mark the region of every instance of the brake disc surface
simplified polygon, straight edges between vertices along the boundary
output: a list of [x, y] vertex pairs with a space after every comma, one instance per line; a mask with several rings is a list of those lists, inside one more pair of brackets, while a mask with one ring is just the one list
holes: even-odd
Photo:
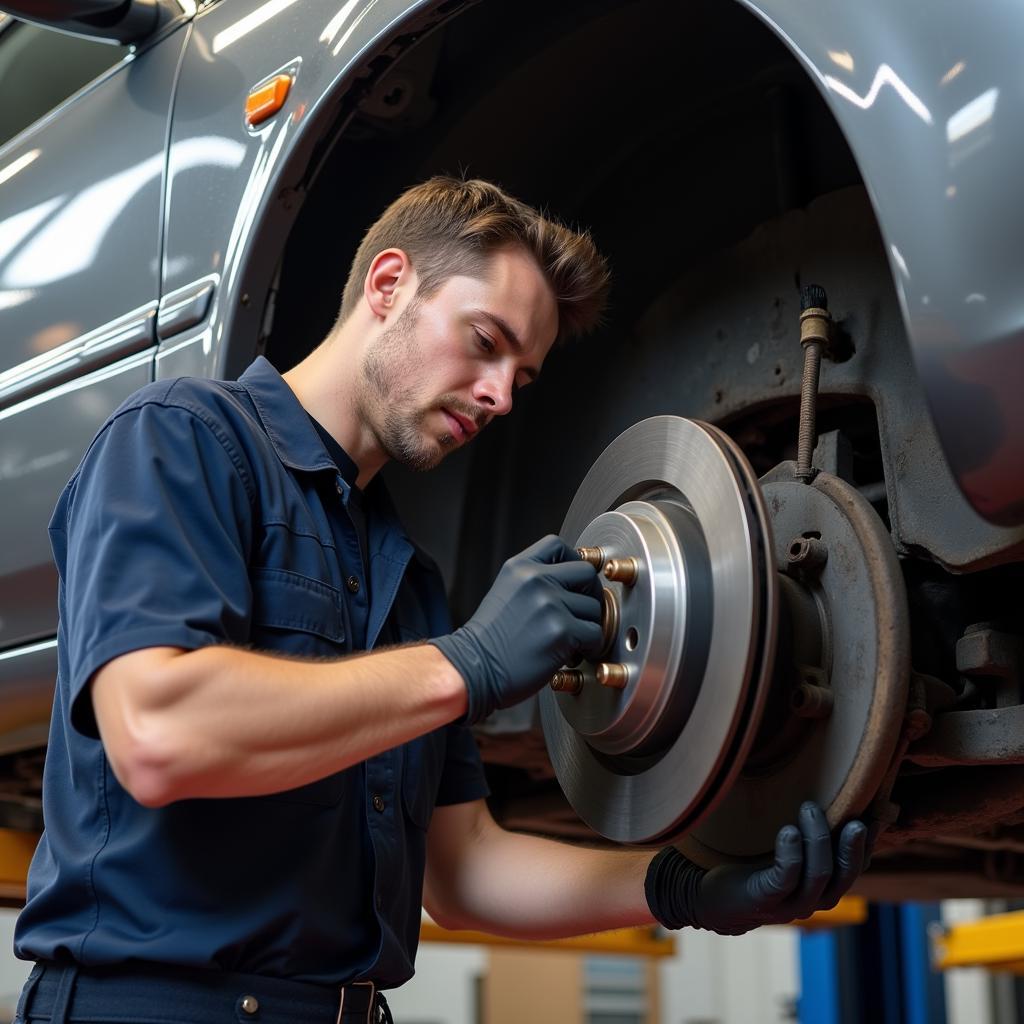
[[617, 614], [617, 627], [603, 661], [619, 667], [621, 688], [600, 685], [593, 664], [580, 665], [584, 678], [580, 693], [542, 691], [541, 716], [548, 749], [559, 782], [575, 810], [594, 830], [619, 843], [653, 843], [691, 828], [712, 810], [739, 773], [757, 731], [773, 664], [778, 608], [778, 586], [767, 519], [758, 483], [744, 456], [727, 436], [711, 425], [668, 415], [639, 422], [614, 440], [592, 466], [572, 502], [560, 534], [572, 546], [599, 547], [608, 559], [636, 559], [636, 581], [608, 583]]

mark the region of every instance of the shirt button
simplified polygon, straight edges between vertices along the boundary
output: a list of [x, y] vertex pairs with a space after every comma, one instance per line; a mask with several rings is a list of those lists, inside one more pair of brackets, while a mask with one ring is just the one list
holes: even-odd
[[353, 575], [347, 578], [346, 582], [346, 586], [349, 591], [354, 594], [358, 592], [360, 588], [360, 584], [359, 579]]
[[259, 1006], [258, 1000], [254, 996], [246, 995], [241, 1000], [241, 1009], [247, 1014], [251, 1015], [257, 1013]]
[[375, 794], [372, 798], [372, 805], [376, 811], [383, 812], [385, 808], [385, 803], [381, 796]]
[[336, 490], [339, 495], [343, 495], [344, 491], [343, 487], [340, 481], [336, 481]]

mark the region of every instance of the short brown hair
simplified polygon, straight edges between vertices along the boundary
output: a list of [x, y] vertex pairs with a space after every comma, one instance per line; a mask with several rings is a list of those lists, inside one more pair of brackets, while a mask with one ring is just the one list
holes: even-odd
[[495, 185], [479, 179], [464, 180], [438, 175], [405, 191], [367, 231], [354, 257], [344, 291], [337, 327], [347, 319], [362, 297], [364, 281], [375, 256], [384, 249], [399, 248], [407, 254], [418, 278], [417, 298], [430, 298], [450, 276], [484, 276], [487, 258], [499, 249], [519, 244], [533, 256], [554, 292], [558, 309], [560, 338], [578, 335], [598, 325], [607, 297], [609, 274], [606, 260], [600, 255], [588, 233], [573, 230], [511, 196]]

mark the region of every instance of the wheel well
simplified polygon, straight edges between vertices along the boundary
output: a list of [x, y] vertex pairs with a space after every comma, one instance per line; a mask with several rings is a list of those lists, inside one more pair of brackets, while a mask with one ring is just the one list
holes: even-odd
[[631, 322], [668, 281], [709, 251], [742, 239], [756, 224], [828, 192], [860, 181], [856, 165], [822, 99], [793, 56], [769, 29], [739, 5], [708, 1], [679, 5], [657, 0], [559, 5], [486, 0], [460, 14], [399, 58], [380, 79], [336, 140], [310, 188], [283, 253], [273, 326], [265, 339], [266, 354], [281, 368], [293, 364], [319, 342], [335, 319], [349, 263], [364, 230], [401, 190], [437, 172], [487, 177], [560, 218], [591, 229], [600, 247], [609, 255], [614, 275], [608, 331]]
[[[861, 180], [855, 162], [817, 89], [782, 42], [743, 6], [706, 0], [680, 5], [660, 0], [623, 0], [554, 5], [538, 0], [484, 0], [457, 15], [396, 60], [362, 101], [320, 166], [282, 253], [263, 351], [282, 371], [306, 355], [327, 334], [336, 318], [350, 261], [365, 229], [403, 189], [437, 172], [486, 177], [569, 223], [588, 227], [610, 262], [614, 279], [605, 327], [584, 344], [598, 358], [629, 358], [622, 345], [652, 302], [684, 272], [748, 235], [756, 225]], [[453, 456], [425, 485], [461, 503], [461, 516], [424, 520], [434, 503], [416, 501], [409, 529], [436, 556], [453, 590], [456, 612], [476, 599], [502, 557], [510, 480], [501, 468], [522, 414], [494, 427], [473, 446], [477, 457]], [[456, 566], [461, 521], [484, 522], [489, 555]], [[575, 481], [568, 480], [565, 493], [550, 494], [551, 506], [560, 510], [544, 526], [556, 530]], [[560, 362], [587, 357], [577, 348], [548, 359], [556, 381]], [[393, 471], [391, 485], [401, 508], [404, 474]]]

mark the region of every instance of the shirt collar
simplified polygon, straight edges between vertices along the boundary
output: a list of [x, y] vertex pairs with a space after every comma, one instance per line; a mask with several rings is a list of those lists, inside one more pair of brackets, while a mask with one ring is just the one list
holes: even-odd
[[[339, 473], [339, 468], [330, 455], [315, 428], [312, 419], [282, 376], [264, 356], [258, 356], [238, 379], [251, 397], [272, 445], [282, 462], [292, 468], [312, 472], [323, 470]], [[412, 546], [403, 529], [387, 489], [378, 474], [367, 489], [366, 496], [374, 505], [375, 517], [384, 529], [397, 539], [399, 545], [398, 556], [407, 559], [406, 547], [412, 552]], [[371, 558], [376, 549], [371, 540]], [[377, 547], [385, 547], [382, 539]]]
[[312, 415], [307, 413], [312, 424], [328, 453], [334, 462], [344, 481], [353, 491], [357, 491], [358, 467], [354, 461], [345, 450], [323, 426]]
[[258, 356], [239, 378], [239, 383], [244, 386], [252, 399], [271, 443], [282, 462], [292, 468], [312, 472], [320, 470], [338, 471], [305, 409], [282, 376], [264, 356]]

